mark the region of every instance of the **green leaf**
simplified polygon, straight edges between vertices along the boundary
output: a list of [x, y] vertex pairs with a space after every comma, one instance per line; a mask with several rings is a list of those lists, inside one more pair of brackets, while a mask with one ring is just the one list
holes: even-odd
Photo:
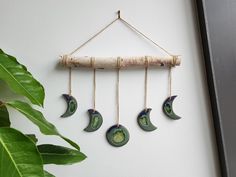
[[44, 177], [56, 177], [50, 173], [46, 171], [44, 171]]
[[23, 114], [31, 121], [36, 125], [38, 126], [41, 132], [47, 135], [57, 135], [59, 134], [55, 126], [47, 121], [44, 117], [42, 113], [41, 112], [34, 109], [28, 104], [24, 102], [20, 101], [10, 101], [12, 102], [7, 102], [6, 104], [17, 110]]
[[10, 127], [10, 123], [11, 125], [9, 118], [9, 114], [7, 109], [5, 105], [2, 105], [4, 104], [0, 102], [0, 127]]
[[12, 101], [6, 103], [7, 105], [17, 110], [27, 117], [29, 120], [39, 127], [40, 130], [43, 134], [48, 135], [56, 135], [61, 137], [62, 138], [74, 147], [79, 150], [80, 150], [80, 148], [76, 143], [65, 137], [61, 135], [58, 131], [55, 126], [46, 120], [41, 112], [32, 108], [30, 105], [24, 102], [20, 101]]
[[0, 128], [0, 176], [3, 177], [44, 177], [43, 166], [42, 160], [36, 146], [35, 145], [32, 141], [20, 132], [14, 129], [10, 128]]
[[39, 142], [38, 141], [38, 139], [37, 139], [35, 134], [27, 134], [25, 135], [35, 143]]
[[47, 144], [43, 144], [38, 146], [37, 147], [42, 157], [44, 165], [45, 164], [50, 164], [63, 165], [67, 165], [77, 163], [85, 159], [86, 157], [84, 154], [77, 150], [74, 150], [66, 147], [54, 145]]
[[60, 135], [60, 137], [70, 144], [72, 146], [78, 150], [80, 150], [80, 149], [79, 145], [74, 142], [66, 137], [65, 137], [62, 135]]
[[11, 89], [18, 94], [22, 95], [26, 97], [34, 104], [41, 106], [43, 106], [44, 99], [45, 95], [43, 86], [35, 79], [33, 77], [30, 72], [28, 72], [26, 67], [18, 62], [15, 57], [5, 54], [1, 49], [0, 54], [0, 79], [6, 82]]

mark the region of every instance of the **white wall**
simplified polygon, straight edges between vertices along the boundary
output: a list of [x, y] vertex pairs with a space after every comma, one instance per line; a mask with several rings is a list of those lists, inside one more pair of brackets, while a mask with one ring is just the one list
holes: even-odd
[[[24, 63], [38, 80], [45, 86], [46, 92], [45, 108], [43, 111], [48, 120], [54, 123], [62, 133], [79, 143], [83, 152], [87, 154], [88, 158], [80, 164], [69, 166], [47, 166], [46, 169], [60, 177], [174, 177], [215, 177], [219, 176], [217, 155], [204, 72], [198, 33], [193, 5], [191, 1], [183, 0], [118, 0], [102, 0], [98, 1], [86, 0], [72, 0], [68, 1], [58, 0], [39, 1], [25, 0], [0, 0], [0, 47], [7, 52], [18, 57], [20, 62]], [[74, 116], [66, 119], [61, 119], [60, 115], [65, 111], [65, 103], [60, 94], [67, 92], [68, 71], [57, 66], [58, 56], [71, 51], [94, 34], [105, 25], [115, 18], [119, 8], [122, 16], [160, 44], [173, 53], [182, 55], [182, 65], [173, 70], [173, 93], [178, 95], [174, 106], [177, 113], [183, 117], [180, 121], [172, 121], [165, 117], [161, 110], [161, 105], [167, 94], [167, 70], [150, 70], [148, 91], [149, 106], [153, 108], [151, 118], [154, 124], [158, 126], [158, 130], [148, 133], [143, 131], [137, 126], [136, 117], [143, 107], [143, 82], [144, 70], [135, 70], [121, 71], [120, 95], [121, 107], [121, 124], [125, 125], [130, 131], [130, 141], [124, 147], [114, 148], [106, 142], [105, 133], [108, 128], [115, 123], [115, 87], [116, 73], [112, 71], [97, 71], [97, 109], [103, 114], [104, 120], [103, 126], [96, 133], [87, 133], [82, 130], [88, 124], [87, 109], [92, 107], [92, 72], [85, 70], [77, 70], [73, 72], [73, 94], [78, 100], [79, 106], [78, 110]], [[161, 55], [159, 50], [119, 22], [118, 22], [86, 47], [81, 50], [77, 55], [109, 56], [126, 55]], [[38, 129], [15, 111], [11, 111], [13, 126], [19, 128], [25, 132], [35, 132], [38, 136], [41, 143], [52, 143], [68, 145], [58, 138], [40, 135]], [[0, 88], [1, 96], [6, 96], [10, 99], [13, 94]]]

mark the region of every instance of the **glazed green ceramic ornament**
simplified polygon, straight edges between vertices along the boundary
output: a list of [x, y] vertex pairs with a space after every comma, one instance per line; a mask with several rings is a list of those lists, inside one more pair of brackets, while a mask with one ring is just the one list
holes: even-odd
[[145, 58], [146, 67], [145, 68], [145, 87], [144, 96], [145, 94], [144, 105], [145, 109], [142, 110], [138, 115], [137, 120], [138, 124], [142, 130], [143, 130], [148, 132], [153, 131], [157, 129], [157, 127], [155, 127], [152, 123], [150, 119], [150, 113], [152, 109], [151, 108], [147, 108], [147, 88], [148, 78], [147, 80], [148, 76], [148, 64], [149, 62], [147, 58]]
[[72, 76], [71, 71], [72, 73], [71, 68], [69, 68], [69, 94], [62, 94], [62, 95], [65, 100], [67, 104], [67, 108], [64, 114], [61, 115], [62, 118], [63, 116], [63, 118], [71, 116], [76, 112], [77, 108], [77, 102], [75, 98], [71, 95], [72, 91], [71, 90], [72, 86], [71, 85], [71, 74]]
[[165, 115], [174, 120], [177, 120], [181, 118], [181, 117], [175, 114], [173, 110], [173, 104], [172, 106], [174, 99], [178, 96], [174, 95], [176, 96], [171, 96], [166, 99], [163, 104], [163, 111], [165, 114]]
[[151, 123], [150, 118], [150, 113], [152, 109], [150, 108], [149, 108], [142, 110], [139, 114], [137, 120], [138, 124], [142, 130], [143, 129], [145, 131], [153, 131], [157, 129], [157, 127], [156, 127]]
[[65, 100], [67, 104], [67, 108], [65, 113], [60, 116], [62, 117], [68, 117], [74, 114], [77, 109], [77, 103], [76, 99], [72, 96], [68, 94], [64, 94], [62, 95]]
[[106, 133], [106, 137], [108, 142], [109, 142], [109, 144], [115, 147], [120, 147], [126, 144], [129, 140], [129, 138], [130, 136], [128, 131], [124, 126], [120, 125], [114, 125], [108, 129]]
[[117, 82], [116, 87], [117, 87], [116, 91], [117, 105], [116, 103], [117, 109], [117, 124], [109, 128], [106, 133], [106, 137], [109, 144], [115, 147], [120, 147], [125, 145], [129, 140], [130, 135], [129, 134], [128, 130], [123, 126], [119, 123], [120, 121], [119, 110], [119, 80], [120, 62], [120, 58], [117, 58]]
[[[93, 95], [94, 93], [93, 98], [93, 109], [90, 109], [87, 111], [89, 116], [89, 122], [88, 126], [84, 129], [84, 131], [89, 132], [93, 132], [99, 129], [101, 126], [103, 122], [103, 120], [102, 116], [96, 109], [96, 70], [94, 67], [93, 72]], [[92, 66], [94, 66], [94, 64], [95, 60], [92, 60]]]
[[99, 129], [101, 126], [103, 122], [103, 119], [101, 114], [97, 111], [93, 109], [89, 109], [88, 111], [89, 117], [90, 120], [88, 125], [84, 130], [84, 131], [89, 132], [93, 132]]

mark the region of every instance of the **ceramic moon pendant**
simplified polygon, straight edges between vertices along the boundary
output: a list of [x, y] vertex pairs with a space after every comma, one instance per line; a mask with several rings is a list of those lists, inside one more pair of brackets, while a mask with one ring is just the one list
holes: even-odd
[[89, 109], [88, 111], [90, 122], [89, 120], [89, 124], [84, 130], [84, 131], [89, 132], [93, 132], [99, 129], [101, 126], [103, 122], [103, 119], [101, 114], [97, 111], [93, 109]]
[[72, 96], [68, 94], [64, 94], [61, 96], [63, 96], [67, 104], [67, 107], [66, 112], [62, 115], [60, 116], [63, 117], [68, 117], [74, 114], [77, 109], [77, 103], [76, 99]]
[[181, 118], [181, 117], [177, 115], [174, 113], [172, 105], [174, 100], [177, 96], [175, 95], [176, 96], [171, 96], [166, 99], [163, 104], [163, 111], [165, 114], [167, 116], [172, 119], [177, 120]]
[[137, 120], [138, 123], [141, 129], [143, 129], [145, 131], [153, 131], [158, 128], [156, 127], [151, 123], [150, 118], [150, 113], [152, 109], [150, 108], [146, 108], [148, 109], [145, 109], [139, 113]]
[[129, 140], [129, 133], [128, 131], [124, 126], [120, 125], [115, 125], [111, 127], [107, 130], [106, 135], [106, 137], [110, 145], [111, 144], [112, 146], [119, 147], [120, 147], [126, 144]]

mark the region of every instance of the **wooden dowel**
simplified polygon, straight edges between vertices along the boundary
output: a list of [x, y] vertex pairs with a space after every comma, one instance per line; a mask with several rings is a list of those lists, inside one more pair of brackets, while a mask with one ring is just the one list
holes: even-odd
[[[147, 64], [147, 59], [148, 61], [148, 66], [153, 67], [170, 67], [179, 66], [181, 62], [181, 60], [179, 56], [167, 57], [147, 56], [126, 57], [90, 57], [86, 56], [79, 57], [75, 57], [68, 55], [63, 55], [60, 60], [60, 64], [66, 67], [82, 67], [86, 68], [107, 69], [113, 69], [118, 68], [116, 67], [125, 68], [138, 67], [145, 68]], [[117, 65], [117, 61], [118, 59], [119, 58], [120, 62], [119, 66]], [[92, 62], [94, 59], [94, 63]]]

